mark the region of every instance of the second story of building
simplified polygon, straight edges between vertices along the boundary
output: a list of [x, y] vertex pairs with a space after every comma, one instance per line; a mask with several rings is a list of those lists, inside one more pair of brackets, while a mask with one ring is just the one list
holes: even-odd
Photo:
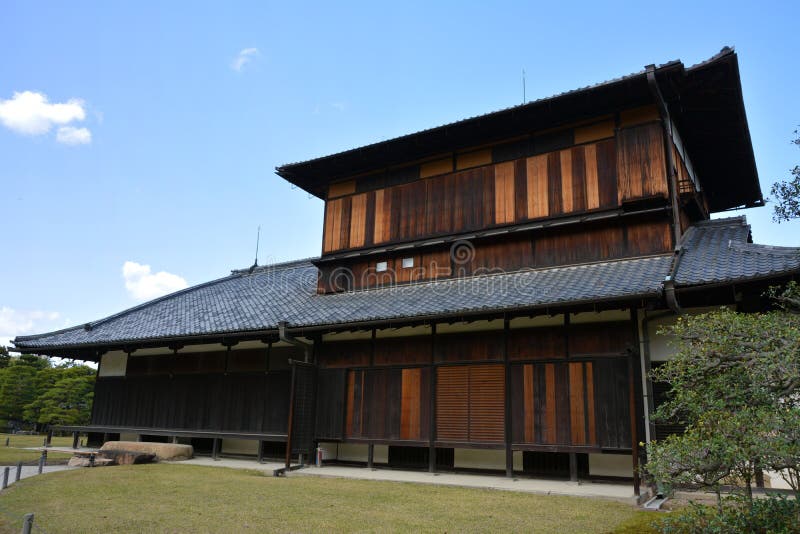
[[324, 293], [459, 276], [609, 260], [670, 252], [691, 223], [709, 218], [711, 213], [763, 204], [744, 108], [736, 54], [728, 48], [715, 57], [687, 69], [679, 60], [615, 80], [334, 155], [280, 167], [277, 174], [325, 201], [319, 291]]

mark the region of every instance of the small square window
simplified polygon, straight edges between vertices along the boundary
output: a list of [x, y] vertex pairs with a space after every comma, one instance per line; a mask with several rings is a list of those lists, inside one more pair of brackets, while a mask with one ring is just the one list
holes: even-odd
[[388, 265], [386, 261], [380, 261], [382, 262], [377, 262], [376, 267], [376, 271], [379, 272], [383, 272], [387, 271]]
[[414, 259], [413, 257], [409, 257], [407, 258], [403, 258], [402, 261], [402, 268], [412, 268], [414, 265]]

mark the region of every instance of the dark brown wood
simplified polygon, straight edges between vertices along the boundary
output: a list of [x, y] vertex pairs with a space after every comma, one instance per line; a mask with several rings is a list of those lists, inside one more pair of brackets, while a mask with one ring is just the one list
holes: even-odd
[[513, 477], [513, 452], [512, 448], [513, 434], [513, 417], [511, 367], [508, 350], [509, 325], [509, 321], [508, 317], [504, 317], [503, 340], [503, 351], [505, 386], [505, 393], [504, 397], [505, 403], [504, 409], [505, 427], [504, 431], [506, 468], [506, 477]]

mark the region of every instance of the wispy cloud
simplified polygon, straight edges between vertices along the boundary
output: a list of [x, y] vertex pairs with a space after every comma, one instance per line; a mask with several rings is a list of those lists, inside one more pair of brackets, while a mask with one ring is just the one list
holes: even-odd
[[12, 339], [19, 335], [23, 335], [58, 329], [64, 326], [61, 316], [58, 312], [35, 310], [19, 310], [5, 306], [0, 307], [0, 345], [9, 346]]
[[91, 134], [87, 128], [75, 128], [67, 125], [76, 121], [82, 121], [86, 118], [85, 103], [79, 99], [71, 99], [64, 103], [50, 103], [47, 95], [32, 91], [14, 92], [12, 98], [6, 100], [0, 99], [0, 123], [13, 132], [24, 135], [35, 136], [47, 134], [55, 126], [60, 126], [57, 136], [57, 141], [72, 145], [79, 144], [85, 144], [91, 142]]
[[137, 300], [142, 301], [149, 300], [187, 287], [188, 285], [186, 281], [183, 277], [164, 271], [153, 273], [150, 266], [131, 261], [126, 261], [123, 266], [122, 271], [126, 289], [131, 297]]
[[91, 132], [86, 128], [77, 128], [68, 126], [58, 128], [56, 140], [62, 144], [73, 145], [87, 144], [91, 143], [92, 137]]
[[259, 55], [259, 50], [254, 47], [249, 48], [245, 48], [240, 51], [231, 63], [231, 69], [237, 72], [241, 72], [247, 64], [251, 62], [255, 57]]

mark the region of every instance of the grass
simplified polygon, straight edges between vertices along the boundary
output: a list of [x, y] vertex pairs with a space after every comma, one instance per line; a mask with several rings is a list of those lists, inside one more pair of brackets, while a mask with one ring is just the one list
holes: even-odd
[[[32, 465], [38, 463], [40, 452], [35, 450], [24, 450], [30, 447], [40, 447], [43, 445], [44, 435], [39, 435], [0, 434], [0, 466], [12, 466], [21, 461], [26, 465]], [[65, 463], [72, 455], [64, 453], [48, 452], [48, 463]], [[71, 437], [54, 437], [51, 444], [54, 446], [67, 447], [71, 447], [72, 443]], [[7, 438], [9, 441], [9, 445], [5, 446]]]
[[652, 514], [639, 511], [630, 505], [602, 500], [415, 484], [297, 476], [274, 478], [255, 471], [171, 464], [154, 464], [63, 471], [26, 479], [9, 487], [0, 497], [0, 531], [18, 532], [23, 514], [34, 511], [36, 524], [48, 533], [70, 532], [238, 532], [247, 530], [255, 532], [387, 532], [482, 532], [486, 531], [541, 532], [646, 532]]

